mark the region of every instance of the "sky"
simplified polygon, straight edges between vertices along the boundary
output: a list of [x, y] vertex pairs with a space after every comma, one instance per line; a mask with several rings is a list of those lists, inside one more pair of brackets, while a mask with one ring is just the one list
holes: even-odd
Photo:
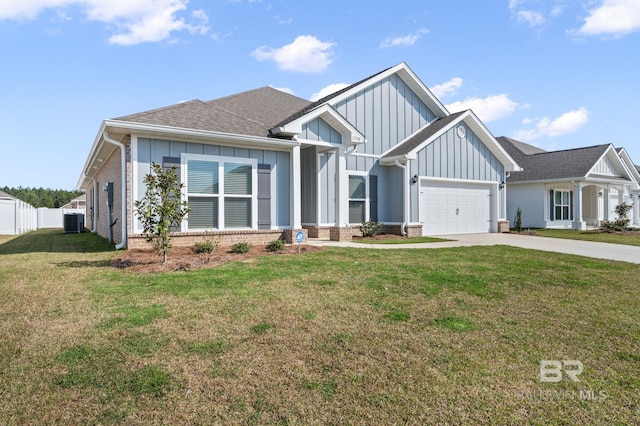
[[74, 189], [102, 120], [196, 99], [205, 101], [269, 85], [310, 101], [402, 62], [406, 63], [451, 112], [472, 108], [494, 136], [508, 136], [550, 151], [608, 143], [625, 148], [636, 164], [640, 164], [640, 132], [633, 129], [640, 90], [640, 0], [402, 0], [394, 2], [304, 0], [0, 0], [0, 186]]

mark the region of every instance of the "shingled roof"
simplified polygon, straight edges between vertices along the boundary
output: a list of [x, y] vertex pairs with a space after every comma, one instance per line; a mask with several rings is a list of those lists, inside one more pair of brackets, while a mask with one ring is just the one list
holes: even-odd
[[113, 120], [158, 125], [180, 128], [265, 137], [269, 135], [269, 131], [277, 123], [285, 118], [306, 107], [310, 102], [270, 87], [264, 87], [206, 102], [199, 100], [193, 100], [166, 107], [116, 118]]
[[401, 155], [406, 155], [425, 141], [442, 129], [454, 121], [461, 115], [467, 111], [463, 111], [461, 112], [455, 113], [443, 118], [438, 119], [428, 125], [416, 133], [404, 142], [398, 145], [384, 156], [386, 157], [393, 157]]
[[601, 157], [611, 144], [605, 144], [588, 147], [548, 152], [522, 142], [504, 136], [495, 138], [516, 162], [524, 169], [520, 172], [512, 172], [507, 180], [507, 183], [584, 177]]
[[1, 191], [0, 192], [0, 199], [11, 199], [15, 200], [16, 198], [5, 192]]
[[281, 127], [299, 118], [330, 101], [332, 99], [375, 77], [376, 77], [394, 67], [390, 67], [363, 79], [344, 88], [330, 94], [312, 103], [310, 103], [298, 111], [277, 123], [273, 128]]

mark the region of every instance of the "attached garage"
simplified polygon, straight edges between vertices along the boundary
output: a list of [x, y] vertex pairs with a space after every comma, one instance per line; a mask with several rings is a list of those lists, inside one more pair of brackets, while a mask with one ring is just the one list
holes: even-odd
[[422, 231], [423, 235], [435, 235], [473, 233], [484, 233], [493, 231], [493, 188], [497, 185], [488, 183], [441, 181], [424, 179], [420, 184], [419, 211], [419, 220], [423, 224]]

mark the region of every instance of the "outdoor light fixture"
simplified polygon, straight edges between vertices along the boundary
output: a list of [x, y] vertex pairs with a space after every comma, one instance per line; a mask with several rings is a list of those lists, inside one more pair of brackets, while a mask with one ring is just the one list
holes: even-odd
[[601, 191], [599, 191], [598, 196], [601, 197], [603, 196], [603, 192]]
[[500, 181], [499, 188], [500, 190], [504, 188], [505, 187], [505, 183], [503, 180], [501, 183]]
[[418, 175], [417, 174], [412, 177], [411, 182], [413, 184], [417, 183], [419, 179]]

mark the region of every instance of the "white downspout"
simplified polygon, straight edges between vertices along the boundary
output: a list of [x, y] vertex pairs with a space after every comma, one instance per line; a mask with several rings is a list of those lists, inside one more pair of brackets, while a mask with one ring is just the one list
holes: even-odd
[[96, 218], [96, 214], [97, 214], [96, 210], [97, 204], [96, 205], [97, 189], [97, 181], [93, 178], [85, 174], [85, 178], [91, 179], [93, 183], [93, 195], [92, 200], [93, 204], [92, 213], [92, 226], [91, 233], [95, 233], [97, 229]]
[[121, 223], [121, 242], [114, 247], [118, 250], [127, 246], [127, 232], [126, 219], [127, 205], [126, 201], [127, 197], [126, 188], [126, 153], [124, 144], [114, 140], [109, 137], [105, 129], [103, 132], [104, 141], [115, 145], [120, 148], [121, 156], [121, 206], [122, 210]]
[[401, 234], [406, 237], [406, 226], [408, 226], [409, 218], [409, 211], [410, 207], [409, 196], [408, 171], [407, 166], [400, 163], [399, 160], [395, 160], [395, 165], [399, 167], [403, 170], [403, 179], [404, 209], [403, 207], [404, 222], [401, 228]]

